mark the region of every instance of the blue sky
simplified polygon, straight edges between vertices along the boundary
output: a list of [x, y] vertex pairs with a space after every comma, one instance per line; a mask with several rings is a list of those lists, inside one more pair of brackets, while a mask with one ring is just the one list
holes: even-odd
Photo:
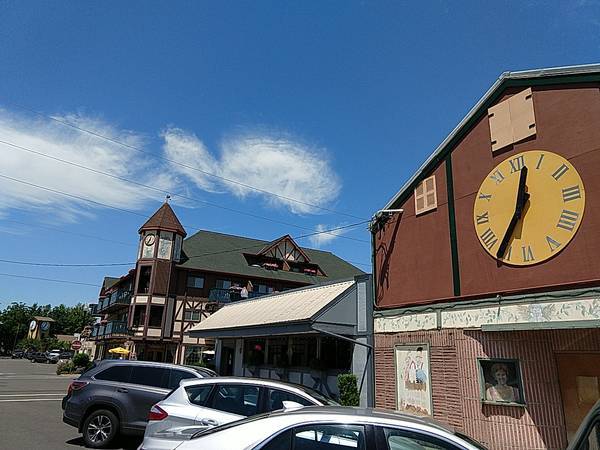
[[[163, 202], [165, 190], [174, 194], [173, 205], [190, 235], [197, 227], [269, 240], [288, 233], [295, 236], [315, 230], [343, 226], [367, 219], [395, 193], [503, 71], [600, 62], [600, 6], [598, 1], [430, 2], [307, 1], [183, 2], [44, 2], [0, 1], [0, 142], [0, 256], [3, 260], [49, 263], [124, 263], [134, 261], [138, 226]], [[97, 287], [0, 276], [0, 309], [11, 301], [72, 304], [97, 299]], [[22, 266], [0, 262], [0, 273], [100, 284], [103, 276], [123, 274], [127, 266], [66, 268]], [[356, 263], [369, 264], [371, 251], [365, 224], [335, 236], [299, 240], [299, 244], [328, 250]], [[303, 203], [267, 196], [160, 159], [167, 158], [298, 200]], [[155, 187], [155, 191], [39, 156], [24, 148]], [[58, 119], [129, 145], [123, 146], [73, 129]], [[202, 203], [208, 202], [299, 227], [251, 217]], [[92, 203], [27, 185], [23, 181], [96, 201]], [[103, 207], [100, 202], [123, 210]]]

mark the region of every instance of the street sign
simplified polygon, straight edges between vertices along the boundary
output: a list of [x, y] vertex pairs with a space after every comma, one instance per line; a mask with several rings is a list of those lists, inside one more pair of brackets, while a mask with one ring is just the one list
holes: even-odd
[[73, 341], [71, 345], [71, 349], [76, 351], [77, 350], [78, 350], [82, 347], [82, 343], [79, 341]]

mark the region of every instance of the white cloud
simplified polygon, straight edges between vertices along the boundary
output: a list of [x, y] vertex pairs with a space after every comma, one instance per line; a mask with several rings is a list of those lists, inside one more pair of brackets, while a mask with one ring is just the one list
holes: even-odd
[[[0, 140], [4, 141], [118, 176], [169, 189], [173, 186], [174, 182], [170, 177], [159, 173], [154, 160], [152, 165], [144, 155], [136, 151], [65, 126], [49, 119], [33, 119], [0, 109]], [[132, 184], [36, 155], [0, 143], [0, 174], [121, 208], [136, 209], [143, 207], [149, 199], [158, 199], [162, 194]], [[0, 178], [0, 189], [2, 196], [0, 203], [0, 212], [15, 208], [40, 210], [50, 214], [48, 218], [58, 218], [62, 220], [75, 220], [83, 215], [89, 215], [100, 206], [88, 202]], [[144, 146], [143, 137], [138, 134], [117, 129], [101, 120], [75, 115], [59, 117], [81, 128], [88, 129], [118, 141], [137, 147]]]
[[335, 230], [335, 228], [342, 227], [347, 224], [333, 225], [318, 224], [316, 227], [316, 232], [322, 232], [328, 230], [333, 230], [326, 233], [322, 233], [311, 236], [308, 238], [312, 246], [316, 248], [320, 248], [328, 244], [335, 239], [345, 233], [350, 229], [348, 228]]
[[297, 214], [318, 213], [320, 209], [307, 205], [325, 206], [337, 198], [341, 188], [339, 177], [332, 169], [323, 150], [303, 143], [289, 136], [276, 136], [272, 133], [248, 132], [223, 139], [218, 160], [213, 156], [196, 136], [176, 128], [169, 128], [163, 134], [165, 155], [170, 158], [194, 166], [227, 179], [232, 180], [292, 199], [299, 200], [299, 202], [271, 195], [233, 183], [228, 182], [173, 164], [173, 169], [186, 176], [202, 189], [212, 191], [220, 190], [229, 192], [241, 198], [256, 196], [263, 198], [269, 205], [285, 207]]

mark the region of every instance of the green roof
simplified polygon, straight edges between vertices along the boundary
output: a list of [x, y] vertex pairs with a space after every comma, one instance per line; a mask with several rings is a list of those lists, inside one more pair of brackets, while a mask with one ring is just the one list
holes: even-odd
[[119, 282], [120, 280], [120, 278], [110, 277], [105, 277], [103, 281], [103, 286], [102, 284], [103, 289], [109, 289]]
[[202, 230], [184, 240], [182, 260], [178, 267], [221, 273], [235, 274], [245, 277], [259, 278], [288, 281], [307, 284], [320, 284], [338, 280], [351, 278], [365, 273], [351, 264], [329, 252], [305, 248], [301, 247], [310, 259], [310, 263], [317, 264], [327, 276], [312, 276], [296, 272], [277, 270], [269, 270], [261, 267], [249, 266], [243, 253], [256, 254], [271, 242]]

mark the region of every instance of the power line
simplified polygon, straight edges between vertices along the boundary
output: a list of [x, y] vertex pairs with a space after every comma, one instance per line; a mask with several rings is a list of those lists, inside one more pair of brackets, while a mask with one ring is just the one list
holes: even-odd
[[[0, 259], [0, 263], [32, 266], [53, 267], [99, 267], [122, 266], [131, 266], [136, 264], [135, 262], [115, 263], [49, 263]], [[267, 242], [263, 242], [250, 246], [242, 247], [216, 252], [206, 253], [204, 254], [185, 256], [189, 259], [219, 254], [230, 253], [253, 248], [264, 247]], [[339, 230], [359, 226], [369, 221], [365, 221], [357, 223], [320, 231], [291, 238], [296, 240], [301, 238]], [[370, 264], [362, 263], [354, 263], [366, 266]]]
[[113, 243], [125, 246], [137, 247], [137, 245], [109, 239], [98, 236], [92, 235], [71, 231], [65, 231], [58, 227], [54, 227], [46, 225], [36, 224], [8, 219], [2, 219], [2, 222], [7, 222], [38, 228], [75, 236], [107, 242]]
[[[292, 237], [293, 240], [297, 240], [310, 237], [315, 235], [324, 234], [331, 234], [336, 231], [349, 228], [354, 227], [370, 222], [370, 220], [363, 221], [322, 231], [318, 231], [298, 236]], [[196, 255], [185, 255], [189, 259], [196, 258], [234, 252], [242, 250], [246, 250], [265, 246], [269, 242], [260, 242], [262, 243], [249, 246], [226, 250], [215, 252], [207, 253]]]
[[[0, 140], [1, 143], [10, 147], [76, 167], [85, 170], [102, 175], [128, 183], [132, 184], [161, 193], [176, 196], [188, 200], [236, 213], [259, 219], [297, 228], [309, 230], [310, 228], [305, 227], [295, 224], [239, 210], [181, 194], [175, 194], [168, 191], [123, 177], [122, 177], [77, 163], [60, 158], [6, 141]], [[366, 243], [370, 243], [369, 241], [346, 236], [337, 236], [346, 239]], [[105, 204], [96, 201], [88, 200], [100, 205], [110, 207]], [[81, 200], [86, 200], [79, 196], [70, 195]], [[64, 195], [68, 195], [59, 191], [56, 192]], [[8, 177], [6, 177], [14, 181], [18, 180]], [[122, 211], [131, 212], [122, 209]]]
[[135, 262], [121, 263], [117, 263], [77, 264], [50, 263], [31, 262], [11, 260], [0, 259], [0, 263], [4, 263], [11, 264], [32, 266], [53, 267], [101, 267], [124, 266], [128, 266], [135, 265]]
[[28, 279], [36, 280], [53, 282], [67, 284], [79, 285], [90, 286], [98, 288], [102, 286], [94, 284], [89, 283], [79, 282], [67, 280], [54, 279], [50, 278], [37, 277], [21, 275], [4, 273], [0, 273], [0, 276], [11, 277], [15, 278]]
[[193, 170], [228, 183], [237, 185], [252, 190], [307, 206], [332, 213], [358, 219], [365, 219], [355, 215], [339, 211], [316, 205], [286, 196], [253, 186], [212, 173], [191, 165], [147, 151], [135, 146], [120, 141], [91, 130], [83, 128], [69, 122], [40, 112], [16, 103], [8, 102], [19, 108], [48, 119], [80, 131], [136, 151], [187, 169]]

